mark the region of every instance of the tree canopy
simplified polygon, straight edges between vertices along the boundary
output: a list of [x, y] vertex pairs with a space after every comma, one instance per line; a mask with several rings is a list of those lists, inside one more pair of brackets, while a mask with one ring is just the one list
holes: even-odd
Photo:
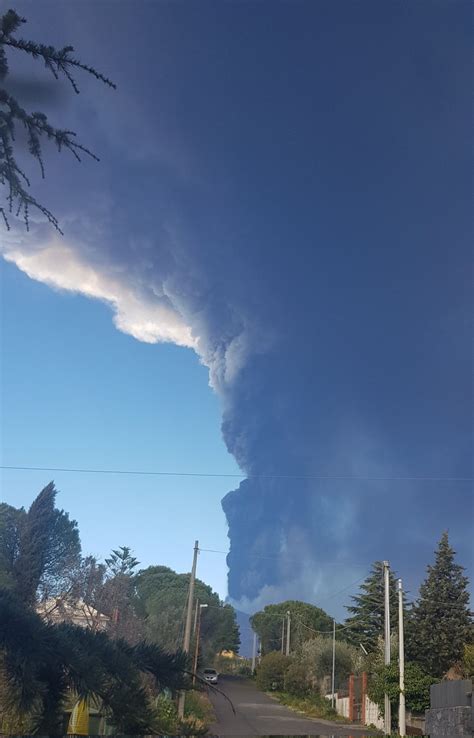
[[[145, 619], [145, 632], [148, 639], [170, 649], [181, 646], [183, 637], [184, 619], [190, 575], [177, 573], [165, 566], [152, 566], [139, 572], [135, 577], [136, 613]], [[209, 606], [202, 611], [201, 624], [201, 651], [204, 659], [212, 660], [216, 654], [225, 649], [237, 652], [241, 643], [234, 609], [221, 601], [217, 593], [198, 578], [195, 584], [195, 597], [201, 603]]]
[[263, 610], [256, 613], [250, 618], [251, 625], [260, 638], [263, 653], [280, 650], [282, 641], [282, 628], [283, 622], [289, 611], [291, 617], [290, 638], [292, 651], [300, 646], [303, 642], [316, 636], [318, 631], [331, 632], [333, 625], [333, 619], [322, 609], [308, 603], [293, 600], [289, 600], [277, 604], [267, 605]]

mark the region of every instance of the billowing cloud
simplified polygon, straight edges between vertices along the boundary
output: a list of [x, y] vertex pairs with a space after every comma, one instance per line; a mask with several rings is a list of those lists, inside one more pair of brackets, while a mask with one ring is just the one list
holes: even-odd
[[[463, 200], [462, 183], [467, 181], [465, 142], [470, 139], [468, 102], [460, 96], [463, 58], [470, 75], [470, 49], [459, 44], [463, 10], [439, 6], [428, 18], [421, 6], [407, 18], [384, 8], [349, 12], [342, 28], [338, 12], [312, 3], [291, 14], [282, 6], [268, 34], [266, 17], [250, 16], [243, 4], [224, 4], [209, 15], [187, 15], [179, 5], [142, 4], [139, 37], [132, 66], [121, 52], [130, 45], [131, 3], [117, 5], [112, 30], [108, 11], [98, 8], [93, 23], [72, 4], [58, 4], [55, 31], [68, 39], [71, 29], [84, 28], [73, 42], [121, 83], [113, 104], [93, 85], [73, 103], [78, 119], [69, 121], [103, 161], [71, 169], [48, 163], [47, 198], [67, 235], [63, 241], [36, 224], [29, 235], [2, 235], [2, 254], [35, 280], [108, 303], [118, 329], [146, 342], [170, 341], [197, 351], [222, 402], [224, 442], [248, 477], [222, 501], [229, 525], [229, 594], [247, 610], [286, 595], [314, 600], [356, 578], [353, 565], [388, 558], [414, 589], [445, 526], [466, 562], [472, 525], [465, 479], [472, 474], [471, 372], [469, 319], [472, 309], [470, 274], [470, 198]], [[457, 54], [447, 54], [442, 74], [427, 81], [422, 67], [439, 69], [438, 51], [450, 37]], [[38, 37], [50, 32], [45, 15], [37, 11]]]
[[80, 253], [58, 237], [53, 237], [50, 242], [42, 247], [23, 251], [18, 247], [7, 248], [3, 253], [3, 259], [14, 264], [31, 278], [57, 289], [75, 293], [107, 303], [114, 312], [114, 323], [117, 329], [147, 343], [169, 342], [195, 349], [199, 340], [193, 336], [190, 328], [168, 298], [164, 297], [160, 298], [144, 289], [140, 289], [128, 281], [126, 273], [115, 273], [89, 264], [81, 257]]
[[[95, 221], [66, 214], [65, 219], [73, 235], [65, 238], [53, 232], [43, 224], [32, 220], [29, 233], [17, 227], [2, 237], [0, 252], [5, 260], [14, 264], [32, 279], [58, 290], [70, 292], [101, 301], [110, 307], [116, 328], [140, 341], [148, 343], [171, 343], [193, 349], [208, 368], [210, 384], [225, 402], [227, 392], [245, 365], [254, 343], [256, 352], [262, 351], [269, 341], [258, 337], [256, 320], [250, 325], [237, 310], [219, 306], [216, 298], [217, 321], [209, 319], [214, 306], [202, 295], [208, 289], [199, 268], [186, 253], [181, 253], [176, 234], [171, 235], [168, 228], [166, 238], [160, 245], [131, 233], [105, 236], [104, 219]], [[107, 214], [109, 207], [107, 203], [100, 208]]]

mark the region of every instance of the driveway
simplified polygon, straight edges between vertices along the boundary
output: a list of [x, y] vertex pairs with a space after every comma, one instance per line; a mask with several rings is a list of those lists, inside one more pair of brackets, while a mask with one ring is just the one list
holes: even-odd
[[234, 705], [235, 716], [228, 701], [221, 695], [209, 689], [209, 697], [213, 705], [217, 720], [210, 728], [210, 734], [218, 736], [352, 736], [359, 738], [365, 735], [375, 735], [374, 733], [360, 726], [345, 725], [324, 720], [303, 717], [277, 702], [255, 688], [254, 684], [250, 681], [233, 677], [220, 676], [218, 688], [227, 695]]

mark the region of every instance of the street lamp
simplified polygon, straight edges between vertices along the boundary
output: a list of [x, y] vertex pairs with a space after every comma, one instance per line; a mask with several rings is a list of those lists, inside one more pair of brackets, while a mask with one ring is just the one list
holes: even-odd
[[201, 613], [202, 609], [207, 608], [209, 604], [200, 604], [197, 608], [197, 617], [196, 638], [195, 653], [194, 657], [193, 676], [193, 686], [195, 685], [197, 668], [198, 664], [199, 648], [200, 635], [201, 623]]

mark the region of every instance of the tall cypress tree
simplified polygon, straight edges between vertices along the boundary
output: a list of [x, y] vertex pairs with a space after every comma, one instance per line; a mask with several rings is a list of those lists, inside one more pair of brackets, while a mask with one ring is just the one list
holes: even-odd
[[465, 568], [455, 562], [455, 552], [449, 543], [447, 531], [442, 536], [435, 554], [435, 564], [427, 566], [427, 576], [420, 588], [420, 596], [414, 608], [408, 647], [410, 658], [419, 662], [432, 676], [442, 677], [451, 666], [462, 660], [465, 645], [469, 640], [472, 623], [469, 605], [468, 578], [463, 574]]
[[[359, 594], [351, 597], [353, 604], [346, 608], [351, 615], [346, 621], [347, 628], [344, 632], [348, 640], [355, 644], [362, 644], [367, 651], [373, 652], [377, 649], [378, 639], [384, 636], [384, 589], [383, 562], [377, 561], [373, 564], [371, 572], [361, 586]], [[396, 630], [398, 622], [398, 612], [397, 585], [395, 573], [390, 570], [389, 578], [390, 598], [390, 614], [391, 630]]]
[[12, 575], [15, 593], [25, 605], [33, 607], [40, 587], [43, 591], [42, 595], [46, 597], [55, 594], [60, 594], [63, 588], [64, 580], [68, 581], [68, 575], [80, 564], [80, 543], [76, 522], [69, 519], [68, 514], [55, 508], [56, 489], [52, 481], [39, 494], [33, 502], [26, 515], [22, 515], [16, 555], [12, 563]]

